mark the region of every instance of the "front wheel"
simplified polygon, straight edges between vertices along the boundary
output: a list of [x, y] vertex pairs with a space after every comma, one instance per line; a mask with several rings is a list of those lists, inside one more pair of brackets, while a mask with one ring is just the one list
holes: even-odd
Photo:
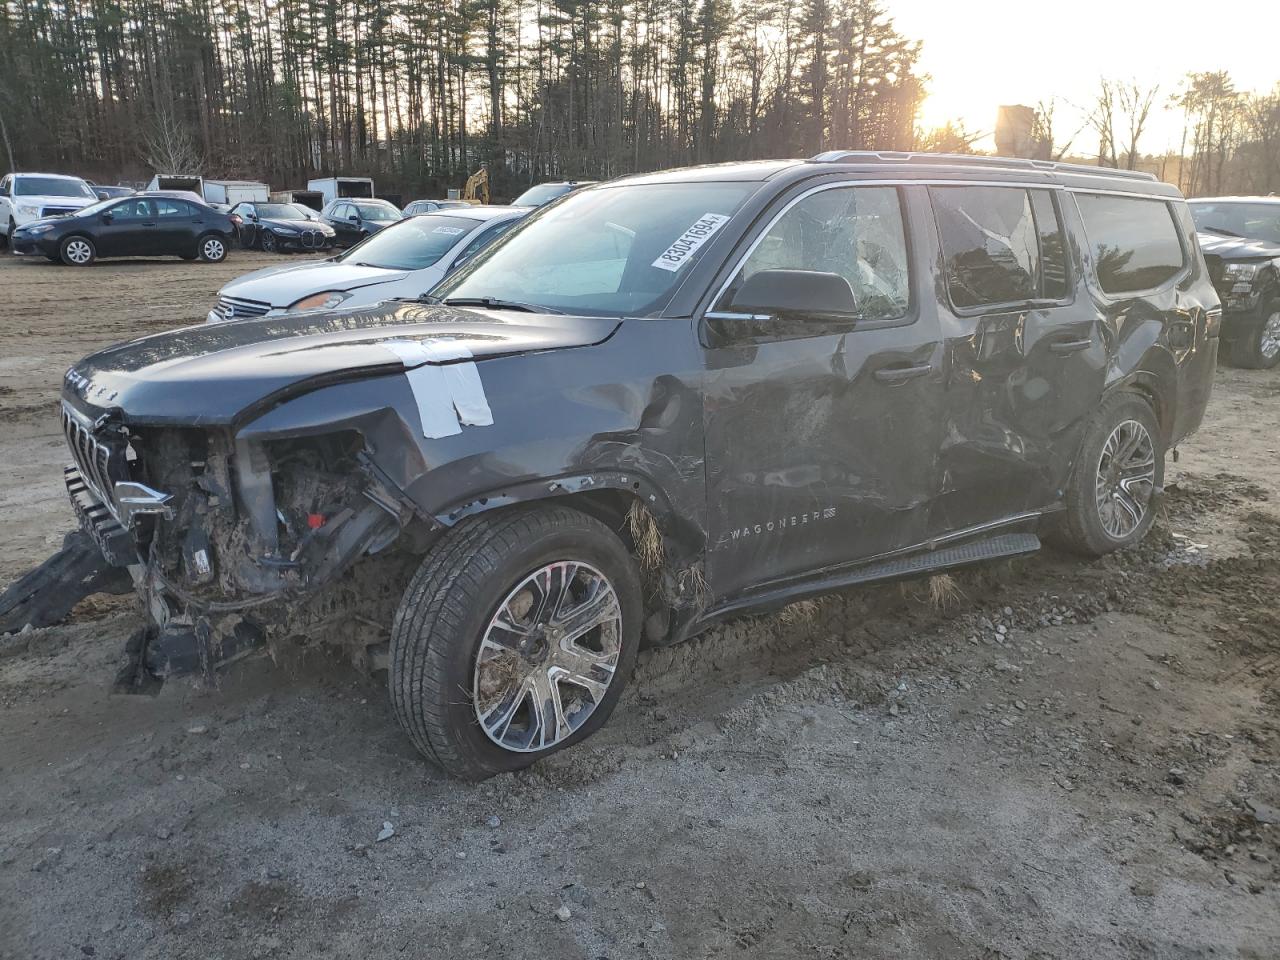
[[59, 250], [61, 262], [70, 266], [87, 266], [93, 263], [96, 257], [96, 250], [92, 241], [88, 237], [72, 236], [62, 241]]
[[433, 549], [413, 579], [396, 614], [392, 630], [389, 689], [396, 717], [421, 752], [451, 775], [474, 780], [523, 767], [585, 738], [607, 722], [634, 664], [640, 638], [642, 599], [637, 567], [620, 538], [600, 522], [569, 507], [533, 508], [476, 518], [450, 531]]
[[278, 245], [277, 239], [271, 231], [265, 229], [260, 231], [258, 243], [261, 250], [267, 253], [276, 253]]
[[1233, 341], [1231, 351], [1231, 362], [1238, 367], [1257, 369], [1270, 369], [1280, 363], [1280, 298], [1273, 298], [1262, 308], [1260, 321], [1252, 324]]
[[1105, 398], [1085, 432], [1079, 457], [1066, 493], [1066, 508], [1057, 533], [1067, 547], [1085, 555], [1100, 556], [1142, 540], [1154, 520], [1154, 495], [1162, 487], [1165, 455], [1158, 422], [1150, 403], [1142, 395], [1122, 391]]
[[198, 257], [202, 262], [211, 263], [220, 262], [226, 258], [227, 254], [226, 244], [222, 238], [207, 234], [198, 241]]
[[0, 247], [6, 247], [11, 246], [13, 233], [16, 229], [16, 224], [13, 218], [9, 217], [7, 233], [0, 235]]

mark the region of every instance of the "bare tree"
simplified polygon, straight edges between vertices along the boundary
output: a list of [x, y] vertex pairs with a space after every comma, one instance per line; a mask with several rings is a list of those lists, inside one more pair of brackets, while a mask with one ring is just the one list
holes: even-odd
[[1061, 160], [1068, 154], [1075, 140], [1088, 124], [1088, 120], [1076, 129], [1071, 135], [1061, 142], [1056, 139], [1055, 118], [1057, 98], [1051, 96], [1048, 101], [1041, 100], [1037, 103], [1032, 134], [1034, 139], [1038, 142], [1044, 158], [1056, 161]]
[[927, 130], [917, 130], [916, 135], [916, 149], [929, 152], [956, 154], [972, 154], [976, 143], [987, 134], [983, 132], [974, 132], [966, 130], [962, 121], [948, 121], [942, 126]]
[[1126, 83], [1118, 84], [1115, 91], [1119, 109], [1124, 116], [1128, 137], [1124, 156], [1126, 168], [1132, 170], [1136, 168], [1138, 156], [1138, 143], [1145, 129], [1159, 90], [1158, 84], [1143, 88], [1135, 79]]
[[156, 173], [191, 174], [200, 172], [204, 159], [186, 126], [177, 119], [169, 109], [160, 109], [156, 113], [152, 128], [144, 144], [146, 162]]
[[1088, 117], [1088, 123], [1099, 135], [1098, 162], [1100, 166], [1118, 167], [1115, 132], [1116, 92], [1112, 81], [1102, 77], [1099, 82], [1099, 89]]

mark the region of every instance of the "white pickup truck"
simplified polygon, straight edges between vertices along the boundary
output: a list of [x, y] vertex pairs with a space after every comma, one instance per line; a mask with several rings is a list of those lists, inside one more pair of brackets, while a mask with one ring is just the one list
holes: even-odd
[[86, 181], [78, 177], [56, 174], [26, 173], [13, 173], [0, 178], [0, 234], [6, 244], [15, 229], [35, 220], [69, 214], [99, 200], [98, 195]]

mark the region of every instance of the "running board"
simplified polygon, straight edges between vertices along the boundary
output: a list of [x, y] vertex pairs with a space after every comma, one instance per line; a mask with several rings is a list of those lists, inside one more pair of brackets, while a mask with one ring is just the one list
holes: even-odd
[[838, 580], [843, 584], [857, 584], [910, 577], [977, 562], [1014, 557], [1036, 552], [1042, 547], [1037, 535], [1026, 533], [1010, 533], [926, 552], [916, 553], [899, 558], [886, 560], [853, 569]]
[[765, 612], [810, 596], [818, 595], [853, 586], [912, 578], [974, 563], [1017, 557], [1037, 552], [1041, 547], [1040, 537], [1029, 533], [1009, 533], [931, 550], [923, 550], [899, 557], [881, 560], [831, 573], [820, 579], [809, 580], [737, 600], [708, 612], [703, 617], [673, 628], [669, 643], [681, 642], [719, 621], [739, 614]]

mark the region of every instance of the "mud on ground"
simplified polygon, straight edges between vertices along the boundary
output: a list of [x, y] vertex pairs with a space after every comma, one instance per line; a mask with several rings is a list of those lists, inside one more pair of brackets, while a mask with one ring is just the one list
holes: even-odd
[[[1280, 957], [1280, 692], [1280, 478], [1280, 374], [1221, 369], [1207, 424], [1171, 465], [1160, 525], [1139, 549], [1092, 564], [1054, 553], [968, 572], [931, 599], [927, 582], [864, 590], [721, 628], [681, 648], [647, 652], [613, 722], [596, 738], [527, 772], [471, 786], [444, 781], [419, 760], [397, 728], [383, 689], [322, 652], [242, 663], [218, 690], [171, 682], [155, 698], [110, 696], [106, 686], [136, 615], [127, 599], [91, 598], [67, 624], [0, 642], [0, 957], [470, 957], [1167, 958]], [[241, 254], [218, 267], [158, 262], [99, 265], [84, 271], [0, 258], [0, 278], [11, 306], [0, 325], [0, 586], [55, 548], [72, 521], [58, 486], [63, 455], [52, 406], [65, 365], [99, 344], [201, 318], [224, 280], [264, 261]]]

